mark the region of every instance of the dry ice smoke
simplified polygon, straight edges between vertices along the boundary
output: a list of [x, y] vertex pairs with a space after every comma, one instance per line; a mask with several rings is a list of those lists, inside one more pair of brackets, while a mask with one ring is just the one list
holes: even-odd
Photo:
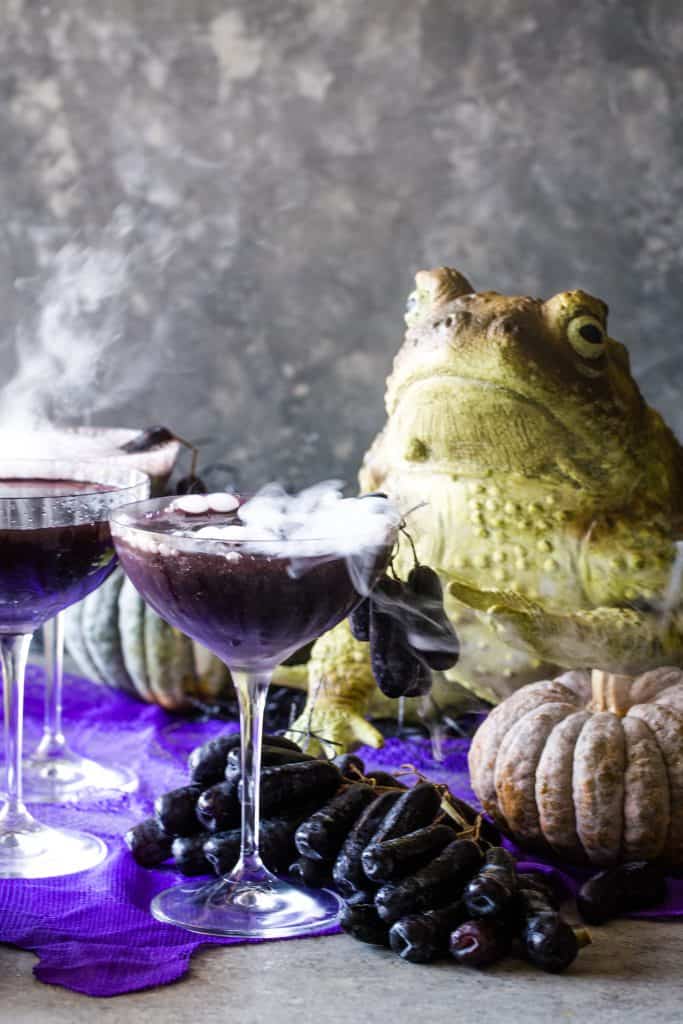
[[377, 560], [387, 546], [392, 547], [401, 516], [395, 505], [383, 497], [371, 495], [345, 499], [340, 481], [329, 479], [291, 495], [278, 484], [268, 484], [241, 506], [239, 512], [249, 550], [287, 558], [290, 563], [290, 573], [295, 576], [305, 572], [314, 558], [316, 562], [345, 558], [354, 587], [359, 594], [367, 595], [375, 576]]
[[[387, 548], [393, 549], [401, 519], [400, 512], [392, 502], [379, 495], [350, 498], [343, 497], [341, 481], [328, 480], [291, 495], [276, 482], [266, 485], [241, 505], [236, 514], [241, 523], [235, 524], [233, 513], [225, 524], [218, 522], [193, 530], [190, 521], [187, 528], [176, 532], [209, 541], [224, 541], [239, 548], [231, 548], [228, 557], [236, 557], [241, 553], [287, 559], [290, 576], [297, 577], [321, 562], [345, 558], [354, 587], [359, 594], [367, 595], [376, 575], [378, 560], [386, 561]], [[176, 498], [172, 507], [183, 510], [189, 499], [193, 505], [192, 512], [200, 513], [210, 508], [215, 495]]]
[[44, 275], [23, 283], [35, 311], [31, 323], [22, 322], [15, 335], [16, 371], [0, 392], [0, 430], [22, 433], [65, 423], [88, 424], [97, 413], [117, 409], [135, 393], [143, 390], [160, 363], [160, 345], [150, 329], [141, 343], [133, 344], [127, 334], [138, 269], [150, 259], [132, 239], [132, 225], [116, 215], [97, 247], [68, 243], [54, 255]]
[[91, 435], [80, 431], [55, 427], [35, 430], [0, 429], [0, 449], [7, 457], [26, 459], [82, 459], [121, 458], [122, 454], [114, 438], [124, 434], [129, 435], [135, 432], [104, 429]]
[[[387, 546], [393, 549], [404, 516], [393, 502], [380, 495], [344, 498], [339, 480], [327, 480], [292, 495], [277, 484], [268, 484], [240, 507], [238, 515], [242, 525], [208, 526], [198, 530], [197, 537], [238, 542], [242, 551], [289, 559], [289, 574], [299, 576], [321, 561], [344, 558], [356, 592], [366, 598], [376, 580], [378, 559], [385, 563]], [[399, 621], [403, 626], [408, 642], [420, 651], [458, 651], [459, 645], [454, 633], [444, 627], [442, 602], [422, 595], [419, 607], [404, 594], [394, 595], [381, 590], [372, 590], [372, 599], [383, 613]]]

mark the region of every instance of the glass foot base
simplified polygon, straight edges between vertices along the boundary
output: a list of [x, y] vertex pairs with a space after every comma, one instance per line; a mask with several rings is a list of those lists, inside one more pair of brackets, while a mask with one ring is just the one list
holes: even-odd
[[54, 829], [34, 822], [23, 831], [0, 831], [0, 879], [17, 878], [29, 879], [55, 877], [69, 875], [90, 869], [103, 861], [107, 854], [107, 847], [101, 839], [88, 833]]
[[138, 779], [134, 772], [124, 768], [106, 766], [67, 751], [55, 756], [33, 756], [23, 762], [23, 790], [25, 803], [64, 803], [99, 798], [105, 793], [115, 795], [135, 792], [138, 786]]
[[151, 912], [156, 919], [183, 927], [191, 931], [209, 935], [255, 938], [274, 938], [309, 934], [334, 925], [339, 917], [340, 899], [330, 891], [298, 888], [274, 875], [258, 882], [224, 879], [214, 882], [184, 883], [159, 893], [151, 903]]

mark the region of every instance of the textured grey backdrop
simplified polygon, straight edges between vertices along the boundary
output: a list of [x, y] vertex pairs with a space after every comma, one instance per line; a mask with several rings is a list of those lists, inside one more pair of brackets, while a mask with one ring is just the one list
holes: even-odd
[[[9, 380], [23, 345], [23, 386], [66, 380], [67, 393], [42, 400], [58, 414], [110, 423], [165, 421], [187, 436], [214, 438], [210, 450], [234, 464], [244, 483], [278, 475], [296, 485], [332, 472], [354, 479], [358, 460], [383, 417], [383, 382], [402, 334], [402, 308], [416, 268], [450, 262], [466, 273], [476, 287], [541, 295], [580, 285], [610, 302], [612, 333], [628, 343], [646, 387], [670, 413], [679, 411], [683, 232], [683, 8], [678, 0], [244, 0], [2, 0], [0, 22], [0, 298], [3, 320], [0, 372]], [[66, 356], [94, 368], [86, 396], [78, 393]], [[94, 338], [104, 351], [99, 364], [87, 347]]]

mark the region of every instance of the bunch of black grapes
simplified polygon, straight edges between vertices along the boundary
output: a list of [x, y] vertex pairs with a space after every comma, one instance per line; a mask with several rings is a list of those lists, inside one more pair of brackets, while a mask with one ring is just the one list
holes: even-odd
[[[515, 951], [548, 972], [566, 969], [589, 938], [584, 929], [574, 929], [560, 916], [558, 900], [546, 879], [532, 873], [518, 873], [514, 858], [502, 847], [499, 831], [470, 805], [424, 779], [409, 788], [399, 778], [382, 771], [366, 772], [362, 759], [350, 753], [329, 761], [304, 754], [296, 744], [279, 736], [265, 736], [261, 772], [261, 853], [267, 866], [306, 886], [334, 888], [342, 898], [341, 928], [359, 941], [386, 946], [410, 962], [427, 963], [450, 955], [456, 962], [482, 968]], [[154, 816], [133, 827], [124, 837], [135, 859], [140, 865], [151, 868], [173, 857], [176, 869], [188, 875], [227, 873], [237, 862], [240, 844], [240, 736], [234, 733], [216, 738], [193, 751], [189, 759], [190, 783], [156, 799]], [[576, 904], [585, 921], [599, 924], [625, 911], [654, 906], [667, 895], [662, 868], [641, 862], [610, 869], [591, 878], [580, 891]]]
[[[230, 733], [209, 741], [192, 752], [189, 759], [190, 783], [160, 796], [155, 800], [155, 815], [141, 822], [126, 833], [125, 840], [137, 863], [144, 867], [155, 867], [172, 857], [178, 870], [187, 875], [221, 874], [233, 868], [239, 856], [241, 812], [240, 792], [241, 774], [239, 733]], [[297, 745], [281, 736], [265, 735], [261, 765], [261, 853], [265, 864], [273, 870], [285, 870], [295, 857], [294, 836], [297, 827], [339, 789], [343, 778], [335, 763], [305, 754]]]
[[[318, 876], [343, 896], [342, 928], [359, 941], [390, 947], [400, 958], [422, 964], [450, 956], [459, 964], [483, 968], [512, 953], [549, 972], [561, 972], [574, 961], [580, 948], [592, 941], [585, 928], [574, 928], [561, 916], [559, 899], [547, 877], [533, 872], [518, 873], [514, 856], [502, 846], [498, 830], [469, 805], [425, 781], [409, 789], [391, 788], [374, 796], [340, 845], [311, 847], [310, 826], [321, 818], [322, 811], [298, 828], [295, 839], [301, 860], [317, 854]], [[620, 914], [655, 907], [666, 899], [667, 883], [662, 865], [638, 861], [606, 869], [585, 882], [577, 897], [577, 909], [585, 922], [599, 925]], [[449, 807], [457, 820], [442, 812]]]
[[469, 805], [449, 794], [446, 803], [456, 816], [444, 813], [444, 789], [422, 780], [409, 789], [390, 775], [386, 786], [368, 787], [363, 781], [363, 762], [349, 754], [339, 765], [347, 776], [355, 775], [360, 781], [352, 782], [296, 829], [295, 842], [300, 858], [289, 870], [305, 884], [331, 886], [344, 898], [340, 926], [356, 940], [389, 947], [401, 957], [415, 963], [429, 963], [449, 953], [457, 963], [483, 967], [495, 962], [515, 949], [545, 971], [559, 971], [570, 965], [588, 938], [584, 929], [574, 929], [560, 916], [556, 896], [540, 876], [518, 875], [513, 856], [500, 845], [500, 834]]
[[438, 575], [429, 566], [416, 564], [404, 582], [390, 575], [382, 576], [369, 596], [352, 612], [349, 619], [352, 632], [356, 640], [370, 643], [372, 672], [378, 685], [385, 695], [393, 698], [422, 696], [431, 690], [432, 671], [446, 671], [457, 663], [459, 651], [458, 638], [444, 609], [442, 588]]
[[[240, 733], [229, 733], [211, 740], [191, 752], [189, 759], [189, 783], [159, 796], [154, 804], [155, 814], [128, 830], [124, 838], [136, 862], [144, 867], [152, 868], [172, 859], [177, 870], [189, 876], [211, 873], [223, 874], [233, 867], [239, 857], [241, 828], [241, 792]], [[266, 866], [275, 871], [286, 870], [298, 856], [294, 840], [296, 829], [338, 793], [342, 796], [357, 779], [346, 780], [341, 772], [349, 763], [348, 756], [331, 761], [305, 754], [297, 744], [278, 735], [265, 735], [263, 743], [260, 773], [260, 799], [261, 815], [260, 836], [261, 854]], [[385, 772], [371, 772], [363, 778], [362, 790], [371, 794], [374, 787], [399, 784]], [[353, 805], [356, 791], [344, 800]], [[295, 865], [292, 872], [300, 878], [299, 866]], [[309, 872], [305, 881], [315, 885]]]

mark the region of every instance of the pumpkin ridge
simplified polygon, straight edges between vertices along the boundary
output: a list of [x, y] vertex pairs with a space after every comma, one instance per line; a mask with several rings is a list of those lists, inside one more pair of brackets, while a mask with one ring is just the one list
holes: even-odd
[[174, 658], [176, 644], [173, 627], [169, 626], [150, 606], [146, 606], [144, 622], [145, 651], [152, 657], [147, 657], [149, 686], [155, 701], [165, 708], [171, 710], [177, 707], [183, 700], [182, 689], [175, 673]]
[[560, 702], [577, 703], [578, 699], [575, 693], [557, 682], [545, 680], [519, 690], [492, 711], [474, 736], [468, 757], [468, 761], [472, 784], [485, 812], [500, 822], [501, 816], [497, 802], [495, 783], [495, 767], [501, 744], [509, 728], [526, 713], [554, 697]]
[[88, 678], [99, 683], [104, 683], [98, 670], [88, 651], [83, 634], [82, 622], [84, 607], [84, 601], [79, 601], [63, 611], [65, 644], [68, 651], [77, 663], [79, 670]]
[[681, 682], [681, 670], [666, 666], [656, 669], [652, 669], [635, 678], [631, 686], [631, 694], [630, 709], [641, 703], [653, 703], [659, 694], [673, 685]]
[[621, 852], [624, 860], [654, 859], [660, 855], [667, 839], [670, 810], [669, 782], [666, 765], [655, 735], [644, 720], [636, 716], [626, 716], [622, 723], [626, 744], [626, 760], [624, 776], [623, 831]]
[[557, 724], [549, 735], [537, 766], [535, 790], [541, 828], [545, 838], [554, 851], [564, 859], [585, 860], [585, 854], [576, 830], [576, 816], [572, 796], [572, 784], [575, 750], [579, 735], [591, 713], [584, 709], [575, 711]]
[[572, 792], [576, 818], [577, 835], [589, 859], [595, 864], [608, 865], [616, 862], [620, 850], [623, 827], [623, 780], [625, 753], [625, 740], [620, 718], [611, 712], [603, 711], [592, 715], [581, 730], [576, 744], [572, 780]]
[[475, 733], [470, 749], [468, 761], [473, 787], [485, 812], [500, 819], [496, 794], [495, 771], [500, 746], [508, 730], [519, 718], [553, 697], [569, 702], [577, 700], [577, 696], [565, 687], [549, 680], [524, 686], [491, 712]]
[[494, 778], [498, 803], [512, 833], [524, 835], [526, 841], [545, 846], [535, 794], [536, 769], [548, 737], [557, 723], [575, 711], [575, 705], [567, 702], [547, 702], [529, 711], [512, 725], [501, 744], [496, 762]]
[[118, 627], [121, 635], [127, 639], [123, 646], [124, 661], [135, 687], [136, 694], [146, 702], [153, 703], [154, 699], [149, 686], [144, 626], [146, 606], [142, 598], [129, 579], [124, 576], [124, 582], [119, 594], [118, 611]]
[[584, 706], [588, 704], [592, 696], [591, 675], [587, 670], [573, 669], [565, 672], [561, 675], [557, 677], [554, 681], [570, 690], [574, 695], [575, 700], [579, 706]]
[[631, 688], [631, 707], [641, 704], [655, 702], [665, 691], [673, 686], [682, 683], [683, 675], [680, 668], [671, 667], [667, 666], [650, 670], [635, 679]]
[[171, 696], [176, 706], [182, 706], [188, 695], [193, 694], [193, 681], [196, 677], [193, 641], [179, 629], [171, 626], [173, 639], [173, 653], [171, 665], [172, 674], [171, 683]]
[[683, 758], [681, 752], [683, 745], [683, 714], [672, 707], [653, 704], [641, 704], [633, 707], [629, 714], [644, 720], [653, 733], [665, 763], [669, 785], [670, 817], [664, 854], [672, 863], [679, 863], [683, 858]]
[[678, 712], [683, 712], [683, 683], [679, 682], [668, 687], [661, 692], [657, 697], [654, 702], [656, 704], [675, 708]]
[[119, 631], [111, 628], [111, 623], [115, 618], [118, 608], [118, 600], [124, 577], [113, 573], [100, 587], [85, 598], [83, 602], [82, 634], [90, 657], [97, 667], [100, 677], [105, 684], [123, 689], [130, 693], [135, 693], [134, 684], [127, 670], [123, 656]]

